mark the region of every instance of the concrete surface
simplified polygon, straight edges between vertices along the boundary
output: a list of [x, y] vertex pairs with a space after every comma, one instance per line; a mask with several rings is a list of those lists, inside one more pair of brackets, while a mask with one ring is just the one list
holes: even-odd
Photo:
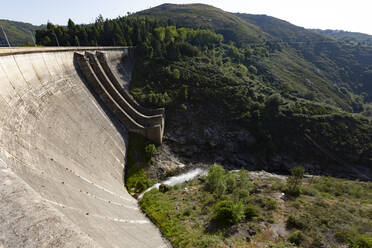
[[[124, 124], [128, 131], [140, 134], [157, 144], [161, 144], [162, 140], [163, 128], [162, 130], [163, 125], [159, 124], [152, 125], [153, 124], [149, 123], [150, 125], [145, 125], [146, 123], [138, 122], [138, 118], [133, 118], [127, 110], [129, 106], [127, 102], [120, 104], [114, 96], [120, 95], [110, 86], [110, 83], [105, 76], [100, 78], [99, 75], [94, 69], [88, 58], [83, 54], [75, 52], [74, 55], [76, 61], [79, 66], [79, 70], [89, 84], [104, 103], [120, 122]], [[164, 123], [162, 120], [162, 116], [159, 116], [162, 123]]]
[[[146, 115], [137, 110], [135, 104], [134, 106], [128, 101], [126, 99], [121, 93], [118, 89], [111, 81], [102, 67], [97, 58], [96, 55], [90, 52], [85, 53], [88, 58], [94, 72], [100, 81], [102, 82], [106, 89], [113, 98], [123, 109], [127, 113], [137, 122], [144, 126], [161, 125], [163, 130], [164, 118], [163, 114]], [[127, 92], [125, 89], [123, 92]], [[121, 89], [123, 88], [118, 88]]]
[[110, 113], [77, 72], [73, 59], [75, 51], [109, 51], [118, 58], [129, 51], [125, 48], [75, 48], [36, 48], [0, 49], [0, 247], [168, 247], [158, 230], [140, 211], [136, 201], [128, 194], [123, 185], [123, 171], [125, 160], [127, 141], [127, 131]]
[[85, 55], [78, 52], [75, 52], [74, 56], [81, 72], [84, 76], [87, 82], [89, 83], [105, 104], [117, 118], [130, 132], [134, 132], [142, 135], [157, 144], [161, 144], [164, 130], [164, 115], [155, 115], [147, 116], [139, 112], [123, 97], [112, 83], [106, 74], [98, 61], [95, 54], [88, 52], [85, 53]]
[[138, 104], [129, 93], [129, 83], [131, 79], [131, 73], [129, 72], [133, 70], [134, 59], [130, 56], [125, 57], [123, 60], [115, 58], [114, 54], [109, 51], [101, 52], [97, 51], [96, 56], [102, 68], [109, 79], [113, 85], [116, 89], [125, 99], [125, 100], [139, 112], [145, 115], [163, 115], [164, 118], [165, 108], [151, 109], [145, 108]]

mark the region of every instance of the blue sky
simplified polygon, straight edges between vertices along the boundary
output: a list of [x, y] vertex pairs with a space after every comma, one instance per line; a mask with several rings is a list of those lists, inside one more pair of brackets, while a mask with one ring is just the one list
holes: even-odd
[[368, 0], [313, 0], [309, 1], [293, 0], [203, 0], [196, 1], [192, 0], [187, 1], [177, 0], [149, 0], [147, 1], [135, 0], [32, 0], [1, 0], [1, 10], [0, 19], [8, 19], [29, 22], [35, 24], [41, 24], [49, 21], [56, 24], [66, 25], [68, 18], [72, 18], [76, 23], [88, 23], [93, 22], [100, 13], [106, 18], [113, 18], [124, 15], [128, 12], [134, 12], [159, 5], [166, 2], [171, 3], [207, 3], [231, 12], [238, 12], [256, 14], [265, 14], [289, 21], [294, 24], [308, 28], [335, 29], [341, 29], [349, 31], [368, 33], [372, 35], [372, 1]]

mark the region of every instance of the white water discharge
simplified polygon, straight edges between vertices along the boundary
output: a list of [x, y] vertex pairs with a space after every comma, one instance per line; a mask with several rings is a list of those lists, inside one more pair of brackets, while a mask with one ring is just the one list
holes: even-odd
[[198, 176], [207, 174], [207, 170], [199, 168], [197, 168], [183, 174], [171, 177], [164, 181], [155, 184], [146, 190], [141, 194], [139, 195], [138, 200], [142, 199], [143, 195], [151, 190], [155, 188], [159, 188], [160, 185], [163, 184], [171, 186], [178, 185], [183, 183], [187, 181], [195, 178]]

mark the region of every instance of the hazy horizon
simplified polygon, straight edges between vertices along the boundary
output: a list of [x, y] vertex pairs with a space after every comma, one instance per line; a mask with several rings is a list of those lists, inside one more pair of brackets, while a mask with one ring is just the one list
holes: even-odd
[[22, 0], [17, 0], [10, 3], [3, 3], [2, 7], [5, 14], [1, 15], [0, 19], [5, 19], [29, 23], [36, 25], [46, 24], [48, 21], [60, 25], [66, 25], [69, 18], [78, 24], [86, 24], [94, 22], [101, 13], [103, 17], [111, 19], [120, 16], [124, 16], [128, 12], [132, 13], [160, 5], [164, 3], [186, 4], [189, 3], [202, 3], [211, 5], [222, 9], [226, 11], [253, 14], [263, 14], [275, 17], [289, 22], [295, 25], [307, 28], [326, 29], [340, 30], [364, 33], [372, 35], [371, 17], [368, 12], [372, 7], [372, 3], [360, 0], [356, 0], [352, 2], [343, 0], [339, 1], [326, 1], [314, 0], [310, 2], [296, 2], [292, 0], [277, 1], [273, 0], [252, 1], [232, 0], [228, 1], [224, 0], [212, 0], [186, 1], [178, 0], [165, 2], [157, 0], [130, 2], [126, 3], [121, 0], [109, 0], [105, 1], [93, 0], [82, 0], [78, 1], [68, 0], [51, 4], [44, 0], [34, 0], [30, 1]]

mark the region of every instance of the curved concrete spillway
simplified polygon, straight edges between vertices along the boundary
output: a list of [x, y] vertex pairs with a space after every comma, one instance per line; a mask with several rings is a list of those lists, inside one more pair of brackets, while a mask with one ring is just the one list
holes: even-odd
[[111, 48], [93, 47], [89, 48], [50, 48], [0, 49], [0, 56], [0, 247], [168, 247], [158, 230], [141, 212], [136, 202], [126, 191], [123, 185], [123, 171], [125, 160], [127, 141], [127, 130], [113, 117], [91, 90], [78, 72], [74, 57], [74, 52], [97, 51], [108, 51], [109, 60], [120, 59], [128, 53], [128, 48]]

